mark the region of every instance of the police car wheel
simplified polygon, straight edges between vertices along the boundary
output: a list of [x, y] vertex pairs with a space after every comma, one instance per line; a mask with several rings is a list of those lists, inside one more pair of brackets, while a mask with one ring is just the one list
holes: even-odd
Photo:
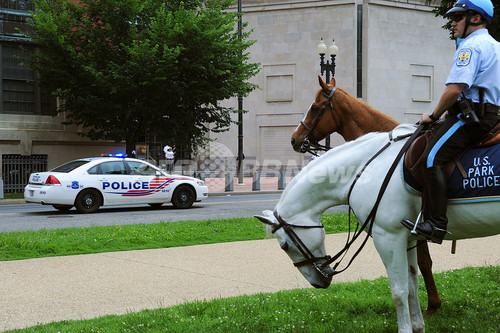
[[77, 197], [75, 201], [75, 206], [79, 212], [84, 213], [96, 213], [99, 208], [102, 204], [102, 200], [100, 194], [95, 190], [91, 189], [87, 189], [80, 192]]
[[52, 205], [53, 207], [54, 208], [60, 211], [65, 212], [70, 210], [73, 206], [71, 205]]
[[185, 185], [181, 186], [179, 186], [174, 192], [172, 200], [172, 203], [174, 207], [183, 209], [191, 207], [195, 200], [195, 194], [194, 190], [190, 187]]

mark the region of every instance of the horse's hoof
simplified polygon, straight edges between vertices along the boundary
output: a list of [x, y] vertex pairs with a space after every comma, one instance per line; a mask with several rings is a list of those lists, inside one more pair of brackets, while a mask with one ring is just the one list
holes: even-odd
[[433, 315], [437, 312], [438, 308], [428, 308], [423, 314], [424, 317], [429, 317]]

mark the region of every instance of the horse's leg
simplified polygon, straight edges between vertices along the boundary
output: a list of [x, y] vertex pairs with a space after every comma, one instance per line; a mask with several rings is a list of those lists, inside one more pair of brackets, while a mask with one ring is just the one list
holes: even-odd
[[411, 319], [412, 328], [413, 332], [423, 332], [425, 331], [424, 327], [425, 325], [422, 314], [419, 301], [418, 294], [418, 287], [419, 281], [418, 281], [417, 258], [417, 252], [414, 246], [416, 241], [412, 241], [407, 248], [411, 248], [411, 250], [407, 251], [408, 265], [408, 280], [409, 294], [408, 298], [410, 315]]
[[428, 304], [427, 309], [424, 314], [424, 316], [430, 316], [434, 314], [441, 306], [442, 302], [439, 295], [434, 279], [432, 272], [432, 260], [430, 256], [428, 245], [427, 241], [418, 242], [417, 248], [418, 264], [420, 270], [422, 274], [424, 280], [428, 298]]
[[375, 246], [385, 266], [388, 275], [393, 301], [396, 307], [398, 323], [398, 333], [408, 333], [413, 331], [412, 328], [408, 300], [409, 293], [408, 286], [409, 277], [408, 260], [406, 253], [407, 237], [402, 231], [395, 234], [391, 234], [375, 225], [373, 228], [372, 233]]

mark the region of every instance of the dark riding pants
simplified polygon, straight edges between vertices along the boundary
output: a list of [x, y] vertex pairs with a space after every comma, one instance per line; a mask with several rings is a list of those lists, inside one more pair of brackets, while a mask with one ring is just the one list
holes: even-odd
[[467, 124], [459, 117], [462, 115], [447, 115], [443, 125], [436, 134], [425, 153], [427, 168], [435, 166], [441, 167], [454, 158], [466, 147], [476, 142], [500, 121], [499, 112], [486, 112], [478, 124], [472, 125]]
[[[470, 125], [465, 123], [460, 116], [452, 115], [447, 115], [444, 124], [437, 132], [425, 154], [427, 166], [425, 170], [426, 188], [424, 198], [424, 218], [430, 221], [434, 227], [440, 228], [446, 230], [447, 222], [447, 181], [443, 166], [449, 161], [453, 159], [462, 151], [467, 147], [480, 140], [500, 119], [498, 112], [488, 112], [483, 116], [478, 124]], [[444, 237], [444, 232], [440, 233], [440, 237], [434, 237], [432, 231], [430, 235], [435, 241]]]
[[443, 166], [449, 161], [453, 159], [465, 148], [480, 140], [500, 119], [500, 113], [497, 107], [489, 107], [488, 109], [495, 112], [485, 112], [479, 123], [472, 125], [467, 124], [461, 119], [461, 115], [447, 115], [444, 123], [430, 143], [429, 147], [424, 154], [426, 163], [425, 176], [426, 185], [423, 194], [423, 206], [424, 222], [420, 224], [414, 223], [406, 219], [402, 220], [403, 225], [410, 229], [415, 229], [418, 234], [424, 236], [429, 240], [436, 243], [441, 244], [446, 234], [447, 226], [448, 222], [447, 217], [447, 206], [448, 202], [447, 189], [447, 181]]

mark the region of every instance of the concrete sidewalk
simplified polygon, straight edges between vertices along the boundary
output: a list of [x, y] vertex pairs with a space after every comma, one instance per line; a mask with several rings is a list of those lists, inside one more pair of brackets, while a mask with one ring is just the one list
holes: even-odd
[[[150, 250], [120, 252], [0, 262], [0, 330], [19, 328], [61, 320], [90, 318], [112, 314], [123, 314], [128, 312], [170, 306], [196, 300], [205, 300], [265, 292], [273, 292], [289, 289], [311, 287], [294, 267], [275, 239], [262, 240]], [[487, 238], [459, 241], [456, 255], [450, 254], [451, 242], [446, 242], [441, 246], [429, 244], [434, 264], [434, 273], [469, 266], [500, 265], [500, 235]], [[370, 239], [365, 248], [347, 271], [334, 277], [334, 283], [364, 279], [373, 279], [385, 275], [384, 267]], [[326, 236], [327, 253], [336, 253], [345, 243], [345, 233]]]

